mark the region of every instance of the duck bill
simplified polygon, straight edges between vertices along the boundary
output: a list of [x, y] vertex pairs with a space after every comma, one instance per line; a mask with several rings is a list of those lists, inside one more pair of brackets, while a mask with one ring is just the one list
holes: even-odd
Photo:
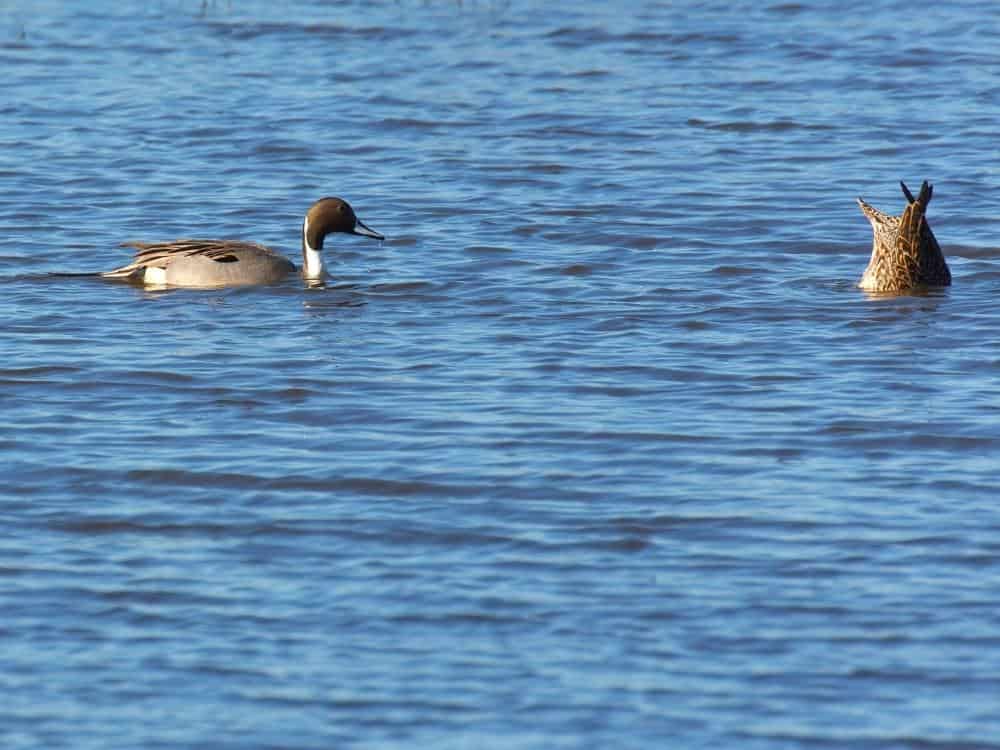
[[357, 220], [355, 227], [352, 233], [358, 235], [373, 238], [379, 240], [384, 240], [385, 238], [383, 235], [373, 230], [369, 227], [359, 220]]

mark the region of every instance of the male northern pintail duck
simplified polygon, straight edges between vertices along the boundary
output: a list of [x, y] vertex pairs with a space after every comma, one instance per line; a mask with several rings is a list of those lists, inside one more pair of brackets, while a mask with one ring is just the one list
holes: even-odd
[[[133, 262], [100, 275], [104, 277], [152, 286], [208, 288], [275, 283], [298, 269], [293, 262], [275, 251], [257, 243], [234, 240], [209, 240], [184, 239], [161, 243], [127, 242], [122, 246], [136, 248]], [[351, 206], [341, 198], [327, 197], [316, 201], [306, 213], [302, 228], [303, 277], [306, 281], [317, 282], [325, 276], [321, 254], [326, 235], [335, 232], [354, 234], [381, 240], [385, 237], [368, 227], [357, 218]]]
[[901, 216], [890, 216], [874, 208], [860, 198], [857, 199], [861, 210], [871, 223], [874, 237], [871, 259], [859, 283], [861, 289], [874, 292], [899, 292], [921, 287], [951, 285], [951, 275], [941, 249], [927, 221], [925, 214], [932, 195], [932, 186], [925, 181], [916, 200], [904, 183], [900, 183], [908, 204]]

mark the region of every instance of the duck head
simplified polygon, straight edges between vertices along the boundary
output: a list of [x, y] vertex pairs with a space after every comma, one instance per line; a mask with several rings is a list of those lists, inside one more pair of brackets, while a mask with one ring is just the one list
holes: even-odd
[[327, 235], [336, 232], [359, 235], [379, 240], [386, 239], [383, 235], [373, 230], [358, 219], [352, 207], [345, 200], [335, 197], [324, 197], [317, 201], [308, 209], [303, 223], [302, 238], [303, 264], [303, 275], [309, 279], [320, 279], [323, 274], [323, 266], [319, 251], [323, 249], [324, 241]]

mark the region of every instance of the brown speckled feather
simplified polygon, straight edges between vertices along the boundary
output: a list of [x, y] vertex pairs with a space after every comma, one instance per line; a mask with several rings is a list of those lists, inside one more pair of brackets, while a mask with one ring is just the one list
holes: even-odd
[[901, 187], [909, 203], [900, 217], [891, 216], [875, 209], [859, 198], [858, 201], [862, 211], [870, 221], [873, 231], [873, 247], [870, 261], [858, 286], [866, 290], [877, 292], [900, 292], [927, 286], [948, 286], [951, 282], [951, 275], [940, 247], [926, 219], [926, 210], [934, 189], [925, 181], [918, 197], [914, 198], [903, 182]]

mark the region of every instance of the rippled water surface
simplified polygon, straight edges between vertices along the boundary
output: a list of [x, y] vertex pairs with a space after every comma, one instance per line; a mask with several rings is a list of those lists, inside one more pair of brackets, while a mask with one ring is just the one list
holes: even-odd
[[[161, 1], [142, 3], [11, 2], [0, 6], [0, 632], [0, 743], [5, 748], [922, 748], [1000, 748], [1000, 139], [1000, 7], [993, 3], [594, 3]], [[339, 235], [325, 253], [333, 276], [324, 288], [306, 289], [299, 279], [265, 288], [160, 292], [58, 273], [106, 270], [127, 261], [124, 239], [249, 238], [297, 253], [303, 211], [320, 195], [343, 195], [386, 242]], [[935, 182], [929, 217], [951, 263], [954, 286], [927, 294], [872, 298], [856, 289], [872, 240], [855, 195], [895, 214], [903, 207], [897, 180]]]

